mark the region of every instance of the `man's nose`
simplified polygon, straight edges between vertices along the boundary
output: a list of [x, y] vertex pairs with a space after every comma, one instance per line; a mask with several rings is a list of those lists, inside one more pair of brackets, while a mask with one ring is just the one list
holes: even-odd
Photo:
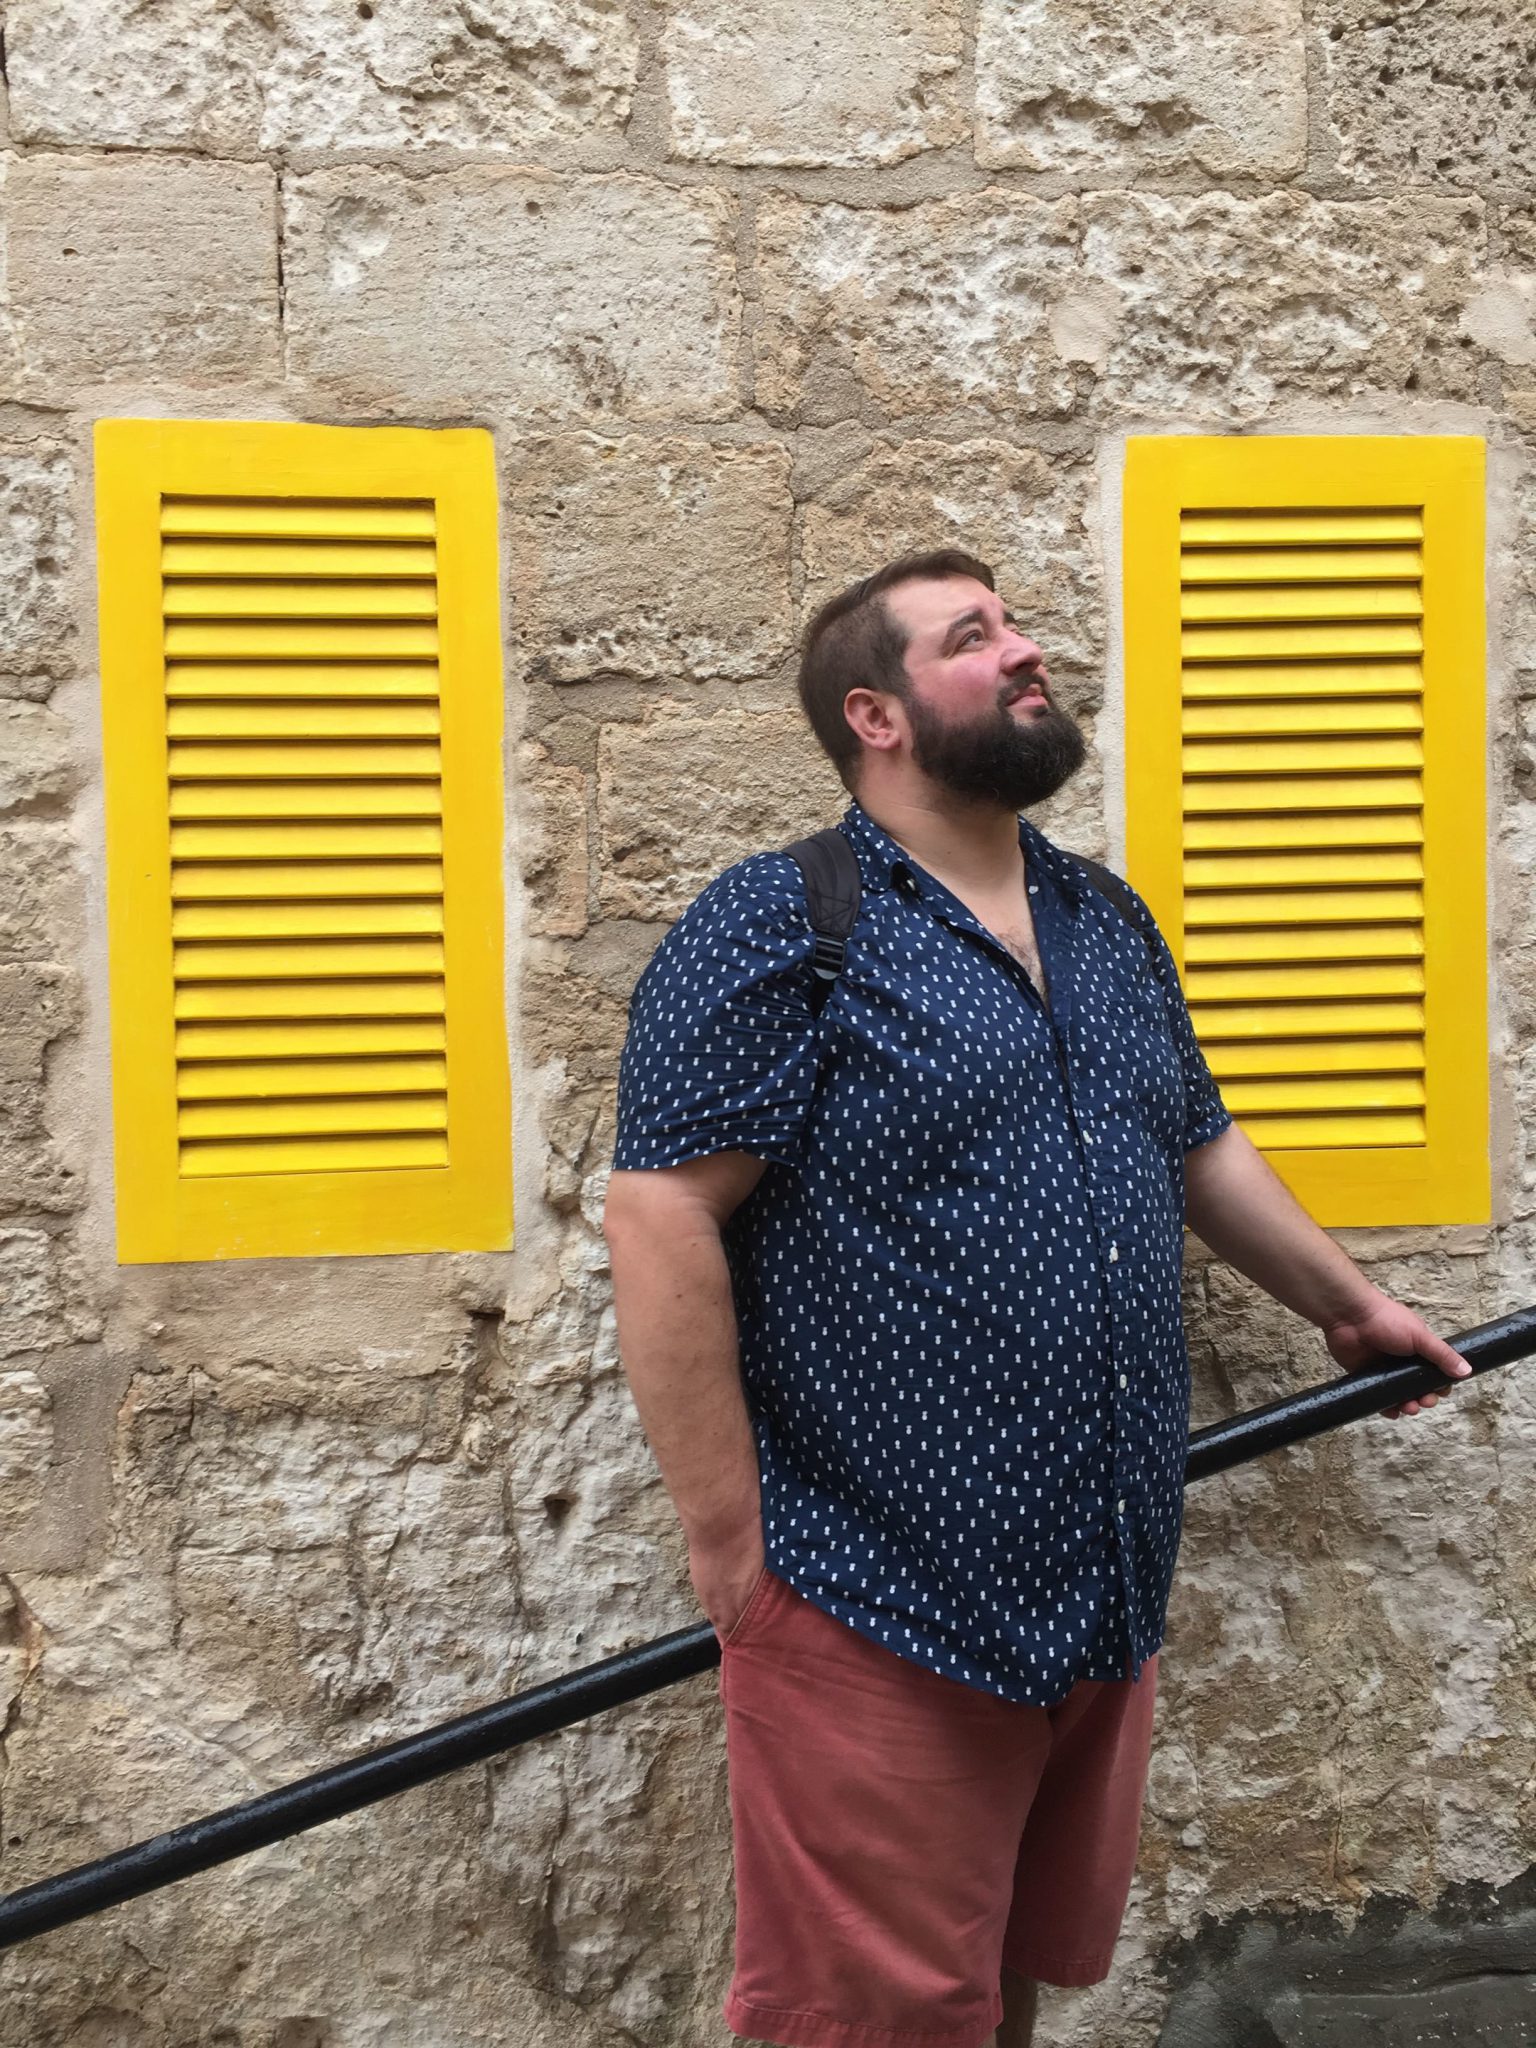
[[1016, 629], [1008, 629], [1003, 659], [1005, 667], [1011, 672], [1040, 665], [1043, 661], [1043, 650], [1029, 637]]

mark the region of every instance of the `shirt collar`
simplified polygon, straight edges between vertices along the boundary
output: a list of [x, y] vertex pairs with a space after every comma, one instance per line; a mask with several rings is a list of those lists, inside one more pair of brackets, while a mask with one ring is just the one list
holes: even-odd
[[[863, 887], [874, 894], [893, 887], [907, 895], [919, 897], [924, 893], [925, 873], [855, 800], [846, 810], [840, 824], [858, 859]], [[1018, 820], [1020, 845], [1029, 871], [1048, 875], [1076, 907], [1082, 900], [1086, 882], [1075, 863], [1022, 814]]]

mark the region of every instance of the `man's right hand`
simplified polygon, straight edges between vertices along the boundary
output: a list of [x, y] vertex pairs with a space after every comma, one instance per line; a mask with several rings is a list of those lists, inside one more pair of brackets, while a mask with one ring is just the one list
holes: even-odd
[[690, 1577], [699, 1602], [722, 1644], [743, 1615], [765, 1566], [765, 1551], [760, 1522], [755, 1524], [733, 1542], [704, 1544], [696, 1541], [690, 1546], [689, 1561]]

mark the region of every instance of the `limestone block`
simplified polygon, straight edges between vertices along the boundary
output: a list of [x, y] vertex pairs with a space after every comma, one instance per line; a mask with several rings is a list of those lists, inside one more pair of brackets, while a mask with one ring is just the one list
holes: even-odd
[[162, 375], [193, 384], [273, 370], [278, 364], [278, 293], [274, 172], [267, 165], [199, 162], [119, 155], [106, 157], [30, 156], [11, 162], [6, 181], [9, 222], [8, 309], [18, 337], [19, 373], [24, 383], [53, 395], [59, 387]]
[[1106, 164], [1119, 184], [1143, 169], [1200, 169], [1215, 175], [1283, 176], [1302, 169], [1306, 144], [1306, 64], [1301, 0], [1177, 0], [1172, 7], [1130, 8], [1093, 0], [981, 0], [976, 47], [979, 164], [1059, 173], [1103, 183]]
[[[1512, 369], [1529, 371], [1536, 363], [1536, 212], [1504, 213], [1498, 224], [1504, 260], [1487, 266], [1461, 314], [1461, 331], [1483, 349]], [[1521, 393], [1506, 391], [1506, 404], [1517, 421], [1522, 417]]]
[[194, 147], [222, 156], [265, 150], [448, 145], [462, 148], [517, 149], [623, 129], [638, 63], [634, 28], [624, 7], [599, 0], [490, 0], [475, 6], [444, 6], [440, 0], [391, 0], [391, 5], [359, 6], [352, 0], [279, 0], [257, 9], [228, 0], [143, 7], [131, 0], [16, 0], [7, 20], [7, 63], [14, 135], [23, 142]]
[[31, 820], [0, 828], [0, 959], [45, 961], [64, 957], [79, 943], [85, 884], [73, 860], [73, 847], [65, 827]]
[[980, 557], [992, 567], [1002, 594], [1044, 652], [1048, 674], [1072, 710], [1097, 701], [1101, 693], [1104, 620], [1097, 546], [1088, 524], [1095, 488], [1088, 466], [999, 438], [952, 443], [913, 439], [883, 443], [823, 487], [802, 511], [803, 621], [845, 585], [907, 551], [954, 546]]
[[6, 1525], [17, 1525], [34, 1513], [45, 1489], [55, 1446], [47, 1389], [31, 1369], [0, 1370], [0, 1508]]
[[527, 741], [517, 750], [518, 804], [524, 821], [522, 840], [523, 874], [530, 898], [529, 930], [548, 937], [578, 937], [586, 930], [589, 877], [587, 776], [578, 768], [552, 764], [543, 746]]
[[15, 675], [65, 673], [73, 656], [76, 626], [69, 586], [76, 536], [72, 497], [74, 484], [73, 463], [58, 445], [36, 443], [25, 445], [0, 445], [0, 669]]
[[262, 105], [261, 77], [272, 55], [272, 17], [232, 0], [211, 0], [207, 5], [142, 7], [131, 0], [17, 0], [7, 14], [6, 52], [12, 138], [21, 143], [193, 148], [231, 155], [255, 146], [260, 132]]
[[1338, 171], [1348, 179], [1386, 191], [1401, 182], [1440, 190], [1489, 182], [1528, 189], [1536, 179], [1536, 95], [1526, 0], [1454, 0], [1431, 8], [1374, 4], [1374, 0], [1322, 0], [1309, 14], [1319, 57], [1323, 130], [1336, 142]]
[[69, 796], [78, 779], [69, 722], [43, 704], [0, 700], [0, 814], [21, 809], [34, 812], [57, 807]]
[[567, 950], [544, 945], [531, 948], [523, 963], [520, 1018], [520, 1043], [525, 1058], [534, 1066], [560, 1061], [559, 1083], [562, 1092], [612, 1086], [626, 1027], [626, 1005], [570, 975]]
[[466, 169], [420, 178], [357, 166], [294, 179], [287, 200], [285, 279], [292, 368], [324, 390], [373, 410], [405, 413], [714, 419], [731, 412], [739, 310], [734, 277], [734, 202], [714, 191], [674, 189], [637, 175], [567, 178], [543, 172]]
[[1484, 228], [1480, 203], [1424, 196], [1371, 202], [1318, 202], [1289, 191], [1253, 199], [1102, 194], [1083, 199], [1082, 271], [1119, 298], [1117, 331], [1107, 350], [1097, 402], [1133, 411], [1189, 409], [1242, 418], [1261, 416], [1281, 396], [1347, 397], [1371, 391], [1473, 399], [1478, 391], [1479, 359], [1471, 341], [1456, 335], [1456, 319], [1472, 288]]
[[65, 1304], [58, 1284], [52, 1241], [46, 1233], [24, 1229], [0, 1229], [0, 1358], [41, 1349], [60, 1336]]
[[893, 210], [810, 204], [786, 197], [765, 201], [759, 219], [758, 244], [762, 308], [756, 338], [756, 398], [775, 417], [846, 418], [868, 399], [895, 416], [968, 407], [1007, 414], [1069, 412], [1075, 401], [1076, 381], [1051, 332], [1052, 311], [1078, 281], [1076, 200], [1047, 201], [993, 190]]
[[837, 820], [847, 804], [846, 792], [817, 746], [797, 707], [794, 711], [720, 714], [708, 719], [664, 716], [643, 727], [606, 727], [600, 743], [599, 820], [599, 900], [606, 914], [647, 918], [674, 918], [715, 874], [752, 852], [773, 848]]
[[74, 1176], [54, 1156], [48, 1144], [46, 1106], [46, 1064], [50, 1047], [78, 1022], [78, 989], [72, 978], [56, 968], [20, 963], [0, 965], [0, 1215], [29, 1207], [56, 1213], [74, 1207], [82, 1197]]
[[790, 646], [789, 556], [793, 508], [789, 488], [790, 455], [776, 444], [723, 447], [678, 439], [610, 441], [585, 435], [529, 441], [515, 450], [507, 516], [514, 623], [537, 679], [567, 683], [597, 674], [652, 679], [665, 676], [746, 678], [776, 669]]
[[962, 46], [961, 11], [955, 0], [865, 0], [844, 9], [805, 8], [794, 0], [744, 0], [744, 4], [722, 4], [722, 0], [671, 0], [662, 37], [674, 154], [716, 162], [797, 166], [888, 164], [964, 139], [967, 122], [954, 93]]

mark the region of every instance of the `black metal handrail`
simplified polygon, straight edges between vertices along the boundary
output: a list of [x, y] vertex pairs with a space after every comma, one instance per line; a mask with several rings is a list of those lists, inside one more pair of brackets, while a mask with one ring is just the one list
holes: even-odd
[[[710, 1669], [719, 1662], [720, 1646], [713, 1627], [705, 1623], [652, 1641], [442, 1724], [0, 1898], [0, 1949], [166, 1885]], [[1190, 1438], [1185, 1485], [1421, 1395], [1456, 1384], [1421, 1359], [1385, 1359], [1375, 1365], [1196, 1432]], [[1450, 1339], [1478, 1375], [1536, 1351], [1535, 1305]]]

